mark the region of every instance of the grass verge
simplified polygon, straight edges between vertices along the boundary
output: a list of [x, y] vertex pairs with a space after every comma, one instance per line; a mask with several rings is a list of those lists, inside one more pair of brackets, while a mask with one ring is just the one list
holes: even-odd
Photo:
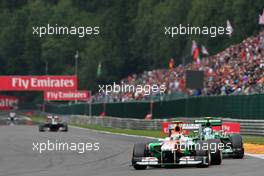
[[[71, 124], [74, 126], [101, 131], [103, 131], [115, 133], [120, 133], [132, 135], [148, 136], [149, 137], [163, 138], [167, 136], [163, 134], [162, 135], [161, 131], [153, 130], [137, 130], [123, 129], [115, 128], [103, 127], [99, 125], [81, 124]], [[244, 143], [259, 144], [264, 145], [264, 137], [260, 136], [256, 136], [242, 135]], [[42, 116], [33, 116], [31, 117], [32, 121], [36, 123], [45, 121], [46, 117]]]
[[138, 130], [124, 129], [114, 128], [104, 127], [97, 125], [83, 125], [77, 124], [73, 124], [71, 125], [83, 128], [91, 129], [100, 131], [104, 131], [114, 133], [120, 133], [132, 135], [146, 136], [149, 137], [162, 138], [166, 136], [167, 135], [162, 134], [162, 132], [161, 131], [147, 130]]
[[242, 138], [243, 136], [243, 141], [244, 143], [259, 144], [264, 145], [264, 137], [262, 136], [255, 136], [243, 135]]
[[[122, 129], [114, 128], [104, 127], [97, 125], [84, 125], [74, 124], [72, 125], [84, 128], [96, 130], [101, 131], [105, 131], [115, 133], [122, 133], [127, 134], [144, 136], [160, 138], [166, 137], [166, 135], [161, 133], [161, 131], [149, 130], [136, 130]], [[256, 136], [242, 135], [244, 143], [259, 144], [264, 145], [264, 137], [258, 136]]]
[[35, 123], [43, 122], [47, 119], [46, 118], [45, 116], [34, 116], [36, 115], [28, 117], [31, 118], [32, 122]]

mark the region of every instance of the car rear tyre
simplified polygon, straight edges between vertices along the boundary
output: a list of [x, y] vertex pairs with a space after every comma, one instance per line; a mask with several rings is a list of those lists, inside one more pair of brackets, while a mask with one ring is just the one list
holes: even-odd
[[147, 166], [145, 165], [139, 165], [134, 163], [134, 158], [138, 158], [145, 157], [146, 155], [146, 147], [145, 149], [146, 143], [136, 143], [135, 145], [134, 143], [133, 153], [132, 162], [134, 169], [139, 170], [143, 170], [147, 168]]
[[208, 145], [207, 142], [203, 141], [198, 141], [198, 146], [196, 146], [196, 156], [198, 156], [205, 157], [206, 155], [206, 159], [205, 163], [203, 160], [203, 163], [198, 165], [199, 168], [205, 168], [210, 166], [211, 164], [211, 158], [210, 151], [208, 150], [203, 150], [203, 146]]
[[44, 125], [43, 124], [39, 124], [39, 132], [44, 132]]
[[234, 157], [232, 158], [242, 159], [244, 156], [244, 152], [243, 143], [241, 135], [237, 134], [233, 134], [230, 138], [234, 152]]
[[68, 124], [66, 123], [63, 124], [64, 128], [63, 131], [66, 132], [68, 131]]
[[[211, 159], [211, 164], [214, 165], [220, 165], [222, 162], [222, 151], [218, 148], [220, 147], [218, 147], [221, 142], [220, 139], [212, 139], [208, 140], [208, 142], [210, 147]], [[214, 146], [214, 148], [211, 147]]]

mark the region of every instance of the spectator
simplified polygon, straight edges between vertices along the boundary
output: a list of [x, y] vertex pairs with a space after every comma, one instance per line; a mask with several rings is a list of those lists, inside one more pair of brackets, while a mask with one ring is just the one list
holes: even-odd
[[[187, 66], [180, 65], [176, 67], [172, 66], [172, 59], [170, 62], [170, 69], [158, 69], [150, 71], [146, 71], [138, 75], [131, 75], [126, 78], [121, 80], [121, 84], [139, 85], [143, 85], [147, 84], [152, 85], [156, 84], [159, 85], [165, 84], [167, 89], [165, 93], [170, 94], [176, 92], [181, 92], [186, 94], [195, 96], [224, 95], [234, 95], [258, 93], [263, 93], [264, 71], [264, 31], [256, 36], [247, 38], [239, 44], [233, 45], [216, 55], [203, 58], [199, 64], [193, 62], [186, 65]], [[185, 87], [185, 70], [203, 70], [205, 74], [205, 88], [202, 90], [190, 90]], [[103, 94], [96, 94], [96, 100], [117, 102], [121, 101], [121, 102], [146, 99], [146, 96], [143, 94], [127, 92], [121, 92], [119, 93], [111, 94], [107, 96]]]

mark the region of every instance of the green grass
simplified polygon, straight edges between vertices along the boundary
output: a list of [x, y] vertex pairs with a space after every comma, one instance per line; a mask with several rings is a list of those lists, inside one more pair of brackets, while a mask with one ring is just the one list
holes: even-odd
[[34, 116], [36, 115], [29, 117], [33, 120], [32, 121], [36, 123], [43, 122], [47, 119], [46, 118], [45, 116]]
[[[74, 126], [90, 129], [101, 131], [103, 131], [115, 133], [120, 133], [134, 135], [146, 136], [150, 137], [163, 138], [167, 136], [163, 134], [162, 133], [161, 131], [153, 130], [137, 130], [123, 129], [115, 128], [103, 127], [99, 125], [77, 124], [71, 124]], [[264, 137], [260, 136], [256, 136], [242, 135], [244, 143], [260, 144], [264, 145]], [[45, 121], [46, 117], [44, 116], [32, 116], [31, 118], [33, 122], [37, 122], [36, 123]]]
[[162, 138], [166, 136], [167, 135], [162, 134], [162, 132], [161, 131], [147, 130], [138, 130], [124, 129], [114, 128], [104, 127], [97, 125], [85, 125], [73, 124], [73, 126], [75, 126], [85, 128], [101, 131], [103, 131], [115, 133], [120, 133], [132, 135], [136, 135], [152, 137], [158, 138]]
[[243, 142], [245, 143], [260, 144], [264, 145], [264, 137], [262, 136], [254, 136], [244, 135], [242, 136], [243, 138]]
[[[162, 135], [161, 131], [149, 130], [136, 130], [122, 129], [114, 128], [104, 127], [97, 125], [80, 125], [74, 124], [74, 126], [78, 126], [79, 127], [91, 129], [101, 131], [105, 131], [115, 133], [119, 133], [135, 135], [146, 136], [150, 137], [163, 138], [167, 136], [163, 134]], [[264, 137], [258, 136], [254, 136], [242, 135], [244, 143], [260, 144], [264, 145]]]

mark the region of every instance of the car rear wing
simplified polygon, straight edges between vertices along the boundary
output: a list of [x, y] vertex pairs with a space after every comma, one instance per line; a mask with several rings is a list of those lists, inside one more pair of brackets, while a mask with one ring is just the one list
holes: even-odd
[[185, 130], [199, 130], [201, 126], [201, 124], [183, 124], [182, 129]]
[[212, 126], [222, 126], [222, 120], [220, 119], [202, 119], [200, 120], [195, 120], [195, 122], [193, 123], [197, 124], [201, 124], [202, 126], [206, 126], [204, 125], [208, 122], [211, 123]]
[[170, 130], [174, 129], [177, 125], [181, 127], [182, 127], [183, 130], [198, 130], [201, 126], [201, 124], [199, 123], [195, 124], [183, 123], [179, 125], [177, 124], [169, 124], [169, 128]]
[[178, 125], [180, 124], [169, 124], [169, 128], [168, 132], [170, 137], [171, 133], [171, 132], [177, 125], [181, 127], [183, 131], [183, 133], [184, 135], [188, 135], [192, 133], [193, 131], [196, 135], [197, 133], [200, 134], [202, 129], [202, 125], [200, 124], [195, 124], [185, 123], [181, 123], [183, 124]]

